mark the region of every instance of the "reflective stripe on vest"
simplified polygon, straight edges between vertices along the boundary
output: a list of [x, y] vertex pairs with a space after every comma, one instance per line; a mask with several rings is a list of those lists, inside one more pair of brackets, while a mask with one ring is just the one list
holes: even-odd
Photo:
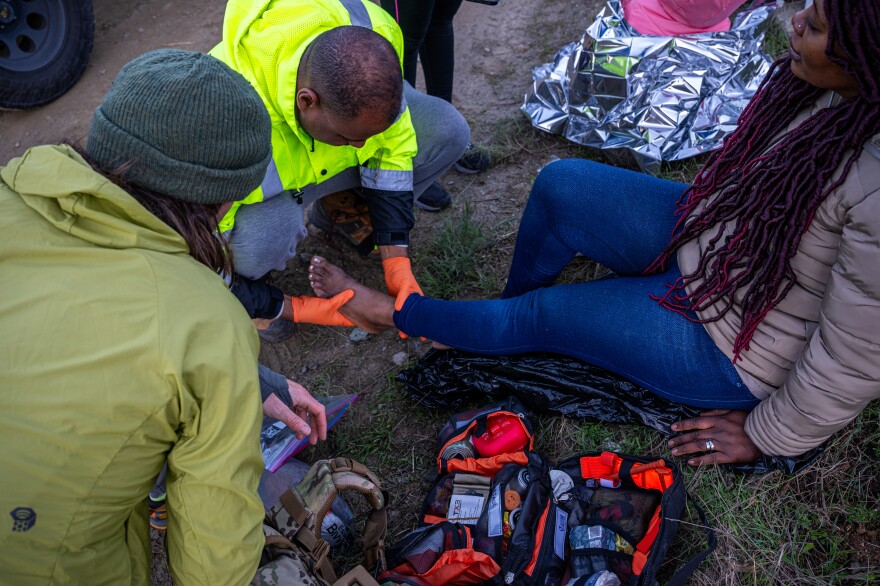
[[413, 191], [413, 171], [391, 170], [375, 169], [362, 166], [360, 169], [361, 182], [363, 187], [368, 188], [387, 191]]
[[372, 25], [368, 11], [361, 0], [339, 0], [349, 13], [352, 25], [372, 29]]

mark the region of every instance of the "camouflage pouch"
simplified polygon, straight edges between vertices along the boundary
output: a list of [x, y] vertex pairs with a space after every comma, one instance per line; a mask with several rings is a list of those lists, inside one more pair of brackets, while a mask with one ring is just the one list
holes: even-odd
[[264, 525], [263, 529], [266, 538], [266, 542], [257, 573], [250, 586], [281, 586], [287, 584], [298, 584], [304, 586], [326, 586], [330, 583], [317, 574], [313, 558], [302, 551], [286, 538], [268, 525]]
[[[265, 564], [261, 563], [254, 584], [301, 584], [321, 586], [358, 584], [362, 586], [370, 586], [377, 583], [364, 568], [360, 566], [338, 581], [328, 558], [330, 547], [321, 535], [322, 522], [340, 491], [352, 491], [363, 495], [371, 510], [365, 525], [363, 541], [366, 567], [371, 569], [374, 576], [385, 569], [384, 544], [383, 538], [387, 525], [387, 509], [388, 497], [377, 477], [359, 462], [344, 458], [317, 461], [299, 484], [283, 493], [276, 504], [268, 511], [264, 528], [266, 533]], [[306, 572], [314, 582], [305, 582], [298, 572]], [[280, 571], [285, 571], [285, 577], [273, 583]], [[293, 550], [293, 554], [288, 554], [286, 550]]]
[[316, 567], [314, 558], [304, 552], [282, 535], [267, 525], [264, 525], [266, 544], [257, 573], [251, 582], [251, 586], [378, 586], [377, 582], [370, 576], [362, 566], [358, 566], [348, 573], [334, 582], [330, 582], [320, 575]]

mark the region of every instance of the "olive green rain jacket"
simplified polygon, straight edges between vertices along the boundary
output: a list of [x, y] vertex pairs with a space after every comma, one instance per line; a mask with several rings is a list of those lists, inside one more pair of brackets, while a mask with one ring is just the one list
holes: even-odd
[[328, 145], [312, 139], [297, 122], [295, 98], [297, 70], [304, 51], [318, 35], [336, 27], [352, 25], [369, 28], [390, 42], [401, 60], [403, 53], [402, 33], [395, 21], [385, 10], [370, 0], [229, 0], [223, 24], [223, 40], [209, 53], [243, 75], [259, 93], [271, 117], [273, 158], [262, 185], [245, 199], [233, 205], [220, 224], [223, 232], [233, 229], [235, 214], [240, 205], [259, 203], [288, 190], [296, 191], [326, 181], [348, 168], [359, 166], [362, 186], [371, 189], [399, 192], [411, 192], [413, 188], [413, 159], [419, 150], [408, 107], [385, 132], [369, 138], [362, 148]]
[[149, 584], [150, 550], [146, 497], [167, 457], [168, 464], [169, 562], [175, 584], [245, 585], [254, 574], [263, 542], [261, 522], [264, 512], [256, 491], [262, 464], [259, 443], [261, 408], [257, 369], [258, 339], [248, 316], [217, 275], [190, 257], [184, 240], [119, 188], [96, 173], [68, 146], [35, 147], [0, 169], [0, 448], [0, 583], [21, 586], [36, 584]]

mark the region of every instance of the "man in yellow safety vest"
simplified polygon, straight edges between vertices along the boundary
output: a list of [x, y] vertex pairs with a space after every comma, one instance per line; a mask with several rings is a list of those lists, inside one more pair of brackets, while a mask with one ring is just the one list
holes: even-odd
[[[419, 93], [402, 80], [401, 62], [403, 50], [402, 32], [389, 14], [369, 0], [230, 0], [225, 16], [222, 42], [210, 52], [242, 74], [257, 89], [271, 116], [273, 159], [262, 185], [227, 213], [220, 225], [232, 245], [236, 271], [252, 289], [243, 295], [233, 287], [255, 316], [340, 325], [347, 322], [335, 312], [341, 301], [281, 297], [278, 291], [266, 291], [260, 280], [271, 270], [282, 270], [306, 235], [303, 209], [327, 195], [354, 189], [366, 200], [372, 226], [372, 241], [382, 257], [389, 293], [402, 301], [412, 292], [421, 292], [410, 268], [408, 255], [409, 233], [414, 223], [413, 205], [436, 212], [450, 204], [449, 194], [434, 181], [460, 157], [469, 142], [469, 129], [463, 117], [448, 102]], [[313, 209], [320, 216], [322, 208], [316, 204]]]

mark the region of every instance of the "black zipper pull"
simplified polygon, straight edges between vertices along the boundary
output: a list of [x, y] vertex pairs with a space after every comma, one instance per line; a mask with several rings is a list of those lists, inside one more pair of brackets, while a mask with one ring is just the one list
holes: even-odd
[[509, 556], [506, 566], [507, 565], [509, 569], [504, 578], [504, 583], [509, 585], [513, 583], [516, 577], [521, 571], [525, 561], [523, 556], [519, 550]]
[[297, 204], [302, 205], [303, 201], [303, 194], [302, 190], [296, 190], [298, 191], [292, 193], [292, 195], [296, 201]]

